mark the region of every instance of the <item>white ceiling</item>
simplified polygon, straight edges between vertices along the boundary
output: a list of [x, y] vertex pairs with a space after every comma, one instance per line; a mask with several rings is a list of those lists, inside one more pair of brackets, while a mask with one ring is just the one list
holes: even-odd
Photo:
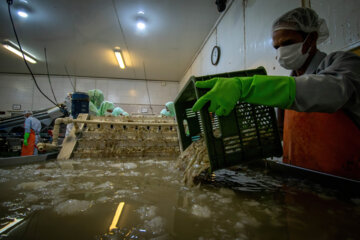
[[[15, 11], [21, 0], [14, 0], [12, 11], [13, 16], [22, 47], [36, 57], [38, 64], [29, 64], [35, 74], [46, 74], [44, 51], [46, 46], [50, 74], [66, 75], [65, 65], [70, 75], [94, 77], [103, 77], [133, 79], [145, 79], [179, 81], [206, 37], [220, 15], [217, 11], [215, 0], [27, 0], [31, 11], [27, 19], [20, 18]], [[0, 50], [0, 73], [28, 73], [21, 58], [9, 52], [1, 45]], [[0, 40], [10, 39], [11, 41], [16, 42], [9, 18], [6, 0], [0, 0]], [[116, 47], [122, 49], [127, 67], [124, 71], [120, 69], [113, 52]], [[136, 18], [140, 10], [144, 11], [144, 16], [147, 20], [147, 28], [142, 32], [136, 29]]]

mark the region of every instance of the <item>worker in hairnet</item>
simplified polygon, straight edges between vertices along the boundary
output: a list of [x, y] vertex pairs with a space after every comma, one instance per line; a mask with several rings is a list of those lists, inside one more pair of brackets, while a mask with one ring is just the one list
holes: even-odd
[[267, 76], [255, 75], [251, 77], [221, 78], [216, 78], [206, 81], [197, 82], [195, 87], [212, 89], [195, 103], [192, 110], [197, 111], [210, 101], [209, 111], [215, 113], [220, 116], [229, 114], [238, 100], [250, 103], [277, 107], [285, 109], [283, 141], [283, 162], [298, 166], [349, 178], [360, 179], [360, 57], [350, 52], [334, 52], [328, 55], [318, 50], [316, 46], [328, 37], [328, 31], [325, 20], [319, 18], [316, 12], [309, 8], [296, 8], [284, 14], [273, 23], [272, 30], [273, 45], [277, 52], [278, 61], [283, 68], [292, 70], [291, 76]]
[[32, 116], [34, 114], [30, 111], [25, 111], [24, 115], [26, 119], [25, 121], [24, 128], [25, 129], [24, 134], [24, 140], [22, 148], [21, 156], [35, 155], [39, 154], [38, 153], [36, 146], [39, 140], [39, 137], [41, 129], [41, 122], [36, 118]]
[[[68, 93], [65, 99], [65, 103], [66, 109], [69, 114], [69, 118], [73, 119], [73, 117], [71, 113], [72, 109], [72, 92]], [[70, 124], [67, 124], [66, 128], [65, 137], [67, 137], [70, 133], [72, 129], [73, 125], [73, 123], [68, 123]]]
[[120, 107], [115, 107], [113, 110], [111, 115], [114, 116], [129, 116], [129, 114]]
[[170, 117], [175, 117], [175, 110], [174, 103], [170, 101], [165, 104], [165, 109], [162, 109], [160, 113], [160, 115]]
[[104, 100], [104, 95], [101, 90], [98, 89], [88, 90], [89, 100], [89, 113], [92, 115], [99, 115], [99, 111], [100, 107]]
[[112, 115], [112, 111], [113, 111], [115, 107], [113, 103], [108, 101], [104, 101], [104, 103], [103, 101], [98, 112], [98, 116], [110, 116]]
[[168, 112], [165, 108], [160, 111], [160, 116], [170, 116], [170, 112]]
[[66, 109], [70, 116], [71, 116], [72, 106], [72, 92], [69, 92], [65, 98], [65, 101], [64, 101]]

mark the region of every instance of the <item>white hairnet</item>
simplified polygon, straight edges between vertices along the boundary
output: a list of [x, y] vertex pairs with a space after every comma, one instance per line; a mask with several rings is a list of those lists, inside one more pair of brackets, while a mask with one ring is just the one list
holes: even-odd
[[24, 110], [24, 115], [28, 114], [32, 115], [34, 113], [30, 110], [26, 110], [25, 112]]
[[321, 43], [327, 39], [329, 35], [329, 31], [326, 23], [324, 19], [320, 19], [315, 11], [309, 8], [304, 8], [300, 7], [292, 10], [286, 13], [277, 19], [273, 24], [272, 28], [272, 32], [279, 30], [291, 30], [300, 31], [305, 33], [318, 32], [318, 38], [317, 43]]

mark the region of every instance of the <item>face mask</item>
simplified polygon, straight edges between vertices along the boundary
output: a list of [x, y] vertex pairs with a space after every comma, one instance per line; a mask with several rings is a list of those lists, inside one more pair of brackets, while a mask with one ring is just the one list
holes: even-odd
[[310, 47], [307, 53], [303, 54], [302, 53], [303, 44], [306, 40], [305, 38], [304, 42], [297, 43], [286, 46], [280, 47], [277, 50], [278, 60], [281, 66], [289, 70], [298, 70], [305, 62], [309, 55]]

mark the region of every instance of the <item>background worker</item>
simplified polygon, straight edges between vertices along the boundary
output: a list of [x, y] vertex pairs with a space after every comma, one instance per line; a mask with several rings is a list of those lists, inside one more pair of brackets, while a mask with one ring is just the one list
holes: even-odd
[[171, 117], [175, 117], [175, 111], [174, 102], [170, 101], [165, 104], [165, 109], [162, 109], [160, 113], [160, 115], [165, 116]]
[[209, 92], [200, 98], [193, 107], [193, 111], [199, 111], [208, 101], [212, 102], [208, 110], [220, 116], [229, 114], [239, 100], [250, 103], [277, 107], [285, 109], [283, 157], [284, 162], [298, 166], [336, 175], [360, 180], [360, 57], [348, 52], [335, 52], [327, 55], [317, 49], [317, 44], [325, 40], [328, 36], [328, 31], [325, 21], [319, 17], [311, 8], [297, 8], [286, 13], [275, 21], [272, 28], [273, 47], [277, 50], [279, 64], [286, 69], [293, 70], [290, 77], [282, 76], [267, 76], [255, 75], [251, 77], [225, 78], [216, 78], [206, 81], [196, 83], [197, 88], [212, 88]]
[[25, 131], [24, 134], [24, 140], [22, 148], [21, 156], [35, 155], [39, 154], [36, 147], [37, 142], [38, 143], [40, 131], [41, 131], [41, 122], [36, 118], [32, 116], [32, 112], [27, 110], [24, 114], [25, 118], [26, 118], [24, 126]]
[[89, 114], [91, 115], [98, 116], [99, 114], [100, 107], [104, 100], [104, 95], [102, 91], [98, 89], [88, 90], [89, 100]]
[[[68, 93], [66, 97], [64, 103], [65, 101], [65, 104], [67, 111], [69, 114], [69, 118], [73, 119], [73, 117], [71, 113], [72, 109], [72, 95], [73, 93], [71, 92], [69, 93]], [[73, 127], [73, 123], [68, 123], [66, 127], [65, 137], [69, 136], [70, 133]]]
[[114, 116], [129, 116], [129, 114], [120, 107], [115, 107], [113, 110], [111, 115]]
[[98, 116], [111, 116], [113, 111], [115, 107], [113, 103], [108, 101], [103, 101], [98, 112]]

